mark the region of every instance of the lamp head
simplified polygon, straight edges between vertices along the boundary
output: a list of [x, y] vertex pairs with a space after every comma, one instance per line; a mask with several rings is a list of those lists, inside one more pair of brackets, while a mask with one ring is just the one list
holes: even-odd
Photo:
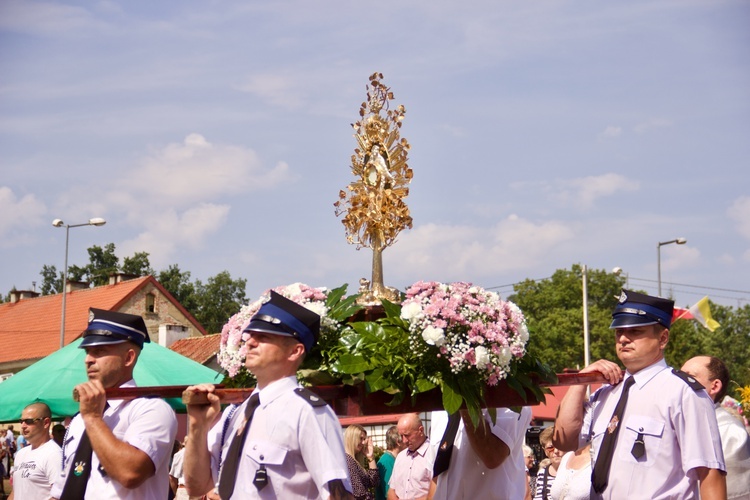
[[53, 226], [56, 227], [62, 227], [64, 224], [63, 220], [59, 219], [54, 219], [52, 223]]
[[98, 226], [102, 226], [106, 224], [106, 220], [102, 218], [92, 218], [88, 220], [89, 225]]
[[622, 272], [623, 271], [622, 268], [618, 267], [614, 267], [612, 270], [612, 273], [617, 276], [619, 276]]
[[686, 238], [677, 238], [675, 242], [680, 245], [682, 244], [686, 244], [687, 242]]

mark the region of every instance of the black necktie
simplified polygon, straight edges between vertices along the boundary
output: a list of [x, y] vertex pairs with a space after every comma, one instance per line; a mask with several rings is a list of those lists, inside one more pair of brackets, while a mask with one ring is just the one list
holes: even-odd
[[81, 437], [77, 448], [61, 495], [59, 500], [80, 500], [84, 498], [89, 478], [92, 470], [91, 463], [93, 450], [87, 433], [84, 431]]
[[235, 485], [236, 476], [242, 450], [254, 412], [259, 405], [259, 395], [256, 391], [250, 398], [244, 413], [245, 421], [239, 429], [231, 442], [225, 459], [221, 469], [219, 480], [219, 494], [222, 500], [227, 500], [232, 496]]
[[605, 489], [608, 483], [608, 478], [614, 450], [616, 444], [621, 422], [627, 401], [630, 387], [634, 384], [635, 380], [633, 376], [629, 376], [624, 383], [621, 395], [608, 426], [592, 472], [592, 482], [593, 488], [596, 493], [601, 494]]
[[440, 445], [436, 454], [433, 470], [433, 478], [438, 476], [449, 468], [451, 456], [453, 450], [455, 437], [457, 433], [461, 419], [459, 412], [457, 412], [449, 416], [448, 423], [444, 434], [441, 440]]

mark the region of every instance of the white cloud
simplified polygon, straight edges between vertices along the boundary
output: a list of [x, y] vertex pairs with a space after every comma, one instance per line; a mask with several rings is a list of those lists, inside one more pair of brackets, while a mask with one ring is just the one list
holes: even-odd
[[622, 128], [618, 126], [608, 125], [598, 136], [599, 139], [606, 139], [615, 138], [620, 136], [622, 132]]
[[44, 216], [47, 212], [45, 204], [37, 199], [33, 194], [28, 194], [19, 199], [9, 187], [0, 186], [0, 228], [0, 247], [12, 247], [25, 242], [26, 238], [22, 234], [29, 234], [22, 230], [31, 226], [37, 226], [43, 223]]
[[512, 215], [491, 227], [427, 224], [416, 228], [400, 237], [400, 242], [388, 251], [394, 274], [414, 277], [419, 280], [425, 276], [433, 276], [440, 280], [447, 281], [472, 279], [524, 269], [533, 269], [541, 264], [551, 248], [573, 238], [573, 230], [561, 222], [551, 221], [537, 223]]
[[734, 200], [734, 201], [727, 211], [729, 217], [736, 222], [737, 232], [745, 238], [750, 239], [750, 196], [744, 196]]
[[219, 205], [202, 203], [180, 214], [174, 210], [167, 210], [152, 214], [146, 222], [147, 229], [133, 239], [125, 241], [118, 245], [118, 255], [131, 255], [136, 252], [149, 252], [151, 265], [156, 269], [165, 267], [171, 263], [171, 258], [177, 249], [182, 247], [199, 248], [208, 237], [219, 230], [226, 222], [230, 209], [229, 205]]
[[292, 110], [300, 108], [303, 103], [303, 86], [298, 75], [284, 72], [276, 74], [267, 73], [250, 75], [244, 82], [235, 86], [237, 90], [250, 93], [281, 107]]
[[633, 129], [636, 133], [641, 134], [648, 132], [653, 129], [658, 128], [671, 127], [673, 124], [673, 122], [669, 120], [660, 118], [653, 118], [635, 125]]
[[187, 136], [182, 143], [172, 143], [143, 160], [141, 165], [124, 177], [122, 181], [137, 198], [146, 193], [154, 204], [161, 206], [178, 207], [192, 206], [196, 201], [207, 201], [261, 188], [268, 189], [290, 178], [288, 165], [282, 161], [270, 169], [265, 169], [253, 150], [237, 146], [211, 144], [202, 135], [193, 133]]
[[[692, 269], [699, 265], [700, 261], [701, 252], [696, 248], [685, 245], [668, 245], [662, 247], [660, 252], [661, 258], [661, 266], [662, 272], [667, 271], [671, 271], [681, 269]], [[669, 281], [666, 278], [662, 277], [665, 281]]]
[[582, 209], [586, 209], [591, 208], [598, 199], [611, 196], [621, 192], [633, 192], [638, 190], [640, 186], [639, 182], [628, 178], [622, 175], [613, 173], [609, 173], [597, 176], [589, 176], [581, 178], [557, 182], [554, 188], [559, 191], [554, 195], [566, 204], [570, 204]]

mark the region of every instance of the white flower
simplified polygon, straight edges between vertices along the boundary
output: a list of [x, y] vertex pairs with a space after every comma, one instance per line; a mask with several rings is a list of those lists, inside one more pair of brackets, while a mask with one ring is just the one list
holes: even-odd
[[292, 297], [299, 295], [303, 292], [302, 291], [301, 283], [297, 282], [290, 285], [287, 285], [285, 291], [287, 296]]
[[498, 359], [498, 364], [502, 366], [507, 365], [511, 359], [512, 358], [512, 354], [509, 348], [505, 347], [503, 347], [497, 355]]
[[475, 349], [476, 367], [481, 370], [485, 368], [490, 361], [489, 353], [485, 347], [481, 346], [477, 346]]
[[427, 344], [432, 345], [439, 347], [443, 345], [445, 341], [445, 337], [443, 329], [429, 326], [423, 331], [422, 336]]
[[402, 308], [401, 313], [401, 318], [407, 321], [411, 321], [419, 316], [422, 311], [421, 305], [415, 301], [407, 304]]
[[525, 322], [522, 322], [518, 330], [518, 334], [521, 341], [525, 344], [529, 339], [529, 332]]

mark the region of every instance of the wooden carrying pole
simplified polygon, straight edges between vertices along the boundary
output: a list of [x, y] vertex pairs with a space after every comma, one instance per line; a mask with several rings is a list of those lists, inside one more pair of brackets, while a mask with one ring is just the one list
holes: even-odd
[[[435, 389], [418, 395], [414, 403], [408, 397], [399, 405], [390, 405], [389, 401], [393, 396], [378, 393], [364, 394], [364, 383], [356, 386], [315, 386], [310, 389], [333, 406], [337, 414], [348, 416], [386, 414], [413, 411], [428, 411], [442, 409], [442, 405], [439, 390]], [[106, 388], [107, 399], [129, 400], [141, 397], [182, 398], [183, 403], [187, 405], [209, 404], [206, 393], [202, 392], [187, 391], [188, 386], [177, 385], [169, 386]], [[486, 398], [488, 406], [498, 407], [509, 406], [521, 406], [540, 403], [540, 401], [524, 401], [518, 393], [508, 387], [504, 382], [494, 387], [488, 387]], [[558, 382], [552, 386], [568, 386], [583, 384], [606, 383], [604, 378], [598, 371], [588, 373], [565, 373], [557, 375]], [[219, 397], [222, 404], [240, 404], [253, 392], [253, 388], [225, 388], [217, 385], [213, 393]], [[78, 394], [74, 390], [73, 398], [78, 402]], [[541, 386], [551, 386], [542, 382]]]

